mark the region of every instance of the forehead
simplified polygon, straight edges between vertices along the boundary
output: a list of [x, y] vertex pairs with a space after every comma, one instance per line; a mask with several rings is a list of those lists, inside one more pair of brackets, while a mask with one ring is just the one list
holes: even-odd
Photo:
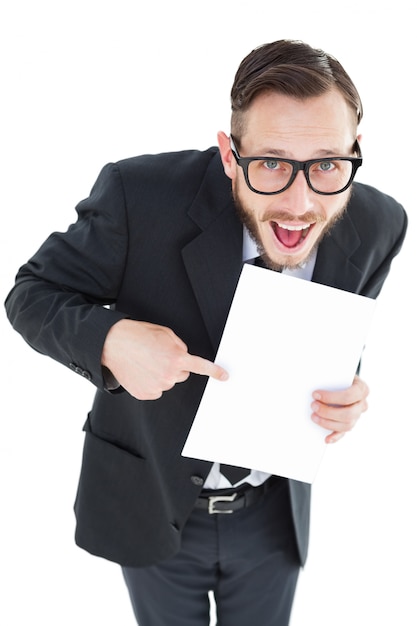
[[303, 99], [298, 99], [274, 92], [261, 94], [253, 102], [245, 114], [244, 133], [241, 140], [246, 149], [256, 150], [277, 149], [291, 152], [292, 149], [303, 149], [303, 145], [306, 151], [313, 149], [328, 149], [349, 150], [356, 136], [357, 126], [354, 114], [339, 91], [335, 89], [319, 96]]

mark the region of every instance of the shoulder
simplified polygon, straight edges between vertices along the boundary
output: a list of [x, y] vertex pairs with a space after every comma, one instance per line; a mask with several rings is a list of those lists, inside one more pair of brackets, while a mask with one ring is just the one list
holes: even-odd
[[169, 152], [155, 153], [148, 153], [119, 160], [117, 164], [122, 170], [136, 169], [137, 167], [156, 166], [156, 167], [171, 164], [173, 165], [177, 163], [187, 164], [201, 164], [208, 163], [218, 152], [218, 148], [211, 147], [203, 151], [195, 149]]
[[354, 183], [352, 191], [352, 195], [347, 208], [347, 213], [358, 231], [375, 239], [379, 236], [393, 240], [402, 239], [405, 233], [407, 226], [407, 216], [403, 206], [392, 197], [373, 187], [362, 183]]
[[392, 197], [373, 187], [362, 183], [353, 183], [352, 195], [348, 207], [349, 214], [353, 217], [373, 220], [378, 217], [378, 221], [389, 222], [397, 220], [403, 221], [405, 218], [405, 211], [401, 204]]
[[169, 187], [170, 185], [186, 184], [190, 180], [197, 184], [202, 178], [211, 164], [218, 156], [218, 149], [213, 147], [204, 151], [194, 150], [188, 150], [155, 154], [146, 154], [119, 161], [115, 164], [125, 185], [136, 185], [139, 181], [143, 184], [148, 184], [154, 186], [162, 182]]
[[162, 196], [182, 190], [184, 196], [187, 191], [196, 192], [209, 169], [215, 171], [218, 177], [221, 172], [221, 161], [218, 148], [212, 147], [204, 151], [192, 150], [154, 154], [145, 154], [107, 163], [101, 170], [91, 190], [90, 195], [96, 197], [120, 195], [125, 198], [132, 197], [141, 198], [155, 195]]

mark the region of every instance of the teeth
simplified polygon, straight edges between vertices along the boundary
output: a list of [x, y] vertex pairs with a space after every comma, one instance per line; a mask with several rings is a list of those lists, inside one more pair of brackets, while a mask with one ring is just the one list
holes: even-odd
[[278, 223], [278, 226], [281, 228], [291, 231], [297, 231], [304, 230], [308, 229], [311, 225], [312, 224], [304, 225], [296, 225], [298, 226], [293, 225], [289, 225]]

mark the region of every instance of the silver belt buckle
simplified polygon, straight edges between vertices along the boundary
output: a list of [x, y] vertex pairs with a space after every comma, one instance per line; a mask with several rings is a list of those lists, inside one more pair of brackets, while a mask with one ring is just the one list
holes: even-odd
[[223, 510], [216, 510], [214, 507], [217, 502], [227, 502], [234, 501], [238, 494], [235, 493], [229, 496], [224, 495], [216, 496], [209, 496], [208, 499], [209, 500], [208, 505], [208, 510], [209, 514], [229, 514], [233, 513], [233, 509]]

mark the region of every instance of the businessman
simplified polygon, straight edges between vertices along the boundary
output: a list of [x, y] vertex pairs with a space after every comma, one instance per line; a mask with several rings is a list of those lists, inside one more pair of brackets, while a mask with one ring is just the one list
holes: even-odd
[[[262, 472], [262, 468], [236, 468], [180, 456], [209, 376], [228, 385], [228, 372], [213, 363], [243, 263], [258, 263], [269, 269], [376, 299], [405, 237], [407, 221], [404, 209], [393, 199], [370, 186], [352, 182], [362, 162], [359, 128], [363, 107], [355, 85], [335, 58], [302, 42], [282, 40], [256, 48], [240, 63], [231, 92], [231, 131], [218, 133], [218, 148], [133, 157], [104, 167], [87, 198], [78, 204], [76, 222], [64, 233], [53, 233], [20, 270], [6, 304], [9, 320], [35, 350], [50, 356], [90, 381], [98, 389], [85, 425], [85, 443], [76, 504], [76, 543], [85, 550], [121, 564], [138, 623], [142, 626], [207, 626], [209, 622], [208, 591], [214, 591], [219, 626], [288, 625], [299, 572], [307, 557], [310, 503], [310, 485]], [[322, 427], [326, 443], [336, 442], [351, 429], [367, 407], [368, 386], [356, 375], [350, 387], [338, 391], [316, 390], [311, 399], [311, 419]], [[309, 327], [308, 310], [320, 302], [305, 302], [305, 328], [293, 328], [290, 319], [278, 316], [270, 340], [280, 332], [293, 333], [295, 340], [306, 332], [323, 332]], [[286, 380], [277, 380], [276, 413], [280, 413], [279, 388]]]

